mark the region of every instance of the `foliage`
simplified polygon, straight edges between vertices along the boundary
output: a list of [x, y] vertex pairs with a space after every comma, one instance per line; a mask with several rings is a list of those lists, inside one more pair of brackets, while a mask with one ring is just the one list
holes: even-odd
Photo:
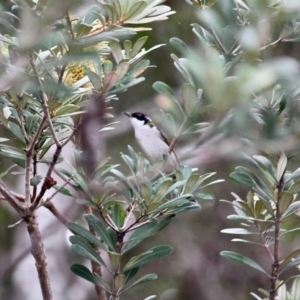
[[[267, 272], [261, 265], [242, 255], [231, 251], [222, 251], [221, 255], [249, 266], [267, 275], [271, 283], [269, 291], [264, 294], [270, 299], [275, 299], [279, 292], [281, 299], [289, 299], [290, 293], [284, 293], [284, 281], [278, 281], [284, 272], [298, 265], [298, 248], [283, 260], [279, 260], [279, 245], [284, 242], [282, 237], [286, 234], [299, 230], [297, 212], [300, 207], [297, 200], [299, 189], [298, 170], [287, 174], [287, 153], [291, 157], [297, 154], [299, 125], [298, 103], [299, 99], [299, 62], [291, 57], [277, 56], [273, 49], [285, 43], [293, 43], [299, 41], [299, 25], [300, 7], [292, 1], [188, 1], [195, 9], [199, 17], [199, 23], [192, 24], [192, 30], [198, 39], [197, 49], [190, 48], [181, 40], [175, 37], [169, 41], [181, 55], [171, 54], [175, 66], [186, 82], [181, 87], [183, 110], [174, 90], [162, 82], [156, 82], [152, 87], [178, 105], [183, 121], [188, 129], [185, 133], [196, 133], [195, 147], [205, 140], [210, 143], [222, 141], [223, 145], [227, 146], [231, 156], [235, 149], [241, 156], [235, 158], [251, 163], [252, 169], [240, 166], [229, 176], [234, 180], [251, 188], [245, 200], [234, 194], [235, 200], [231, 204], [237, 214], [228, 216], [229, 220], [241, 221], [241, 228], [224, 229], [222, 233], [241, 235], [255, 235], [258, 240], [236, 238], [233, 241], [259, 245], [266, 249], [270, 259], [271, 273]], [[193, 123], [193, 115], [202, 116], [202, 121], [208, 116], [215, 116], [208, 122]], [[292, 222], [292, 229], [285, 227]], [[296, 279], [291, 290], [298, 284]], [[215, 139], [217, 134], [221, 139]], [[258, 155], [248, 155], [253, 152]]]
[[[43, 299], [53, 299], [43, 243], [35, 215], [36, 210], [42, 206], [47, 208], [75, 234], [70, 239], [73, 252], [91, 261], [92, 271], [80, 264], [74, 264], [71, 268], [74, 273], [96, 285], [97, 298], [106, 299], [104, 290], [110, 295], [110, 299], [118, 299], [121, 294], [135, 286], [156, 279], [156, 274], [148, 274], [135, 281], [131, 281], [143, 265], [168, 255], [172, 252], [172, 247], [165, 245], [156, 246], [139, 255], [128, 258], [128, 252], [148, 237], [157, 234], [168, 225], [178, 212], [201, 209], [198, 201], [213, 199], [211, 195], [201, 191], [204, 187], [221, 181], [206, 182], [214, 173], [200, 175], [188, 166], [180, 166], [170, 174], [165, 174], [164, 168], [167, 163], [168, 155], [153, 165], [129, 147], [130, 155], [122, 155], [123, 162], [129, 169], [131, 177], [117, 170], [118, 165], [108, 165], [108, 159], [104, 157], [96, 167], [89, 151], [96, 152], [99, 145], [93, 145], [89, 135], [113, 129], [115, 122], [108, 120], [114, 116], [107, 111], [120, 93], [144, 80], [141, 76], [151, 63], [143, 56], [163, 45], [157, 45], [147, 50], [143, 49], [148, 38], [144, 35], [134, 42], [125, 38], [131, 37], [137, 32], [151, 29], [139, 25], [164, 20], [173, 13], [168, 6], [160, 5], [163, 1], [135, 1], [103, 0], [89, 8], [82, 17], [71, 17], [70, 11], [81, 6], [75, 1], [40, 1], [15, 1], [10, 11], [1, 12], [1, 24], [4, 29], [0, 37], [0, 119], [5, 137], [8, 133], [12, 138], [1, 138], [0, 155], [14, 163], [1, 175], [21, 175], [25, 182], [21, 196], [8, 188], [1, 179], [0, 190], [5, 199], [13, 206], [26, 223], [32, 244], [32, 249], [40, 279]], [[66, 220], [57, 210], [51, 201], [59, 193], [78, 199], [77, 203], [84, 204], [88, 213], [83, 214], [89, 229]], [[194, 85], [187, 83], [182, 88], [183, 106], [176, 100], [176, 104], [185, 117], [173, 141], [173, 149], [180, 135], [192, 127], [185, 128], [186, 122], [200, 102], [202, 90], [196, 90]], [[60, 153], [71, 141], [78, 149], [74, 151], [76, 167], [71, 170], [56, 166], [66, 160]], [[112, 275], [112, 282], [107, 282], [101, 275], [102, 267]], [[170, 90], [165, 84], [155, 83], [158, 90]], [[53, 188], [57, 190], [45, 200], [45, 192]], [[47, 164], [47, 171], [44, 176], [41, 172], [40, 164]], [[108, 254], [109, 263], [102, 258], [100, 251]], [[64, 180], [63, 185], [58, 185], [55, 175]], [[87, 167], [89, 161], [92, 169]], [[89, 127], [93, 120], [93, 127]]]

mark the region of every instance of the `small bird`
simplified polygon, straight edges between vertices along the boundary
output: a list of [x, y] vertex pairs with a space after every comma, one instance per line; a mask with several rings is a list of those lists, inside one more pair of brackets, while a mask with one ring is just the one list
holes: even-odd
[[[159, 128], [157, 128], [150, 118], [146, 115], [140, 112], [136, 112], [132, 113], [128, 112], [123, 112], [123, 114], [127, 115], [130, 119], [132, 125], [133, 125], [137, 142], [146, 158], [152, 163], [154, 163], [158, 160], [162, 158], [164, 154], [167, 154], [169, 150], [169, 145], [170, 145], [166, 136]], [[169, 163], [174, 167], [178, 166], [179, 164], [177, 157], [173, 150], [169, 157], [168, 163]]]

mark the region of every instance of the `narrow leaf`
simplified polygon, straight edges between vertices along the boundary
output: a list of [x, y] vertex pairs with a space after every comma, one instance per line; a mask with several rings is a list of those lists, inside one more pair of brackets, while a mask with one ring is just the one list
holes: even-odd
[[244, 256], [235, 252], [229, 251], [223, 251], [219, 254], [222, 256], [226, 258], [237, 262], [248, 266], [257, 270], [263, 273], [267, 276], [269, 277], [268, 273], [259, 265], [255, 262], [247, 257]]

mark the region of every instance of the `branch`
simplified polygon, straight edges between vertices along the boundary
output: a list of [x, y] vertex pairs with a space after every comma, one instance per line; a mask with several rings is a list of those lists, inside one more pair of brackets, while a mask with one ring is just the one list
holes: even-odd
[[30, 55], [30, 63], [34, 74], [36, 78], [37, 83], [40, 90], [40, 96], [41, 102], [44, 112], [44, 114], [46, 117], [47, 122], [54, 141], [57, 146], [60, 146], [60, 143], [56, 135], [51, 118], [49, 111], [48, 102], [47, 96], [43, 88], [43, 86], [36, 67], [33, 60], [33, 55]]
[[46, 191], [56, 184], [52, 178], [51, 175], [56, 163], [58, 163], [57, 162], [62, 150], [62, 146], [60, 145], [58, 145], [54, 154], [52, 160], [50, 164], [46, 175], [42, 186], [40, 191], [38, 195], [30, 207], [31, 211], [33, 211], [37, 208], [40, 203], [40, 202]]
[[24, 212], [24, 208], [13, 193], [10, 190], [0, 178], [0, 191], [1, 193], [6, 199], [10, 204], [13, 208], [14, 207], [17, 212], [22, 216], [23, 216]]
[[38, 225], [35, 212], [34, 212], [27, 216], [23, 218], [26, 223], [31, 242], [31, 252], [35, 260], [35, 264], [37, 269], [41, 290], [42, 290], [43, 300], [53, 300], [52, 294], [49, 275], [47, 269], [47, 264], [45, 251]]
[[43, 203], [43, 206], [48, 209], [48, 210], [52, 212], [52, 213], [62, 224], [66, 224], [68, 221], [57, 209], [54, 204], [50, 201], [47, 201]]

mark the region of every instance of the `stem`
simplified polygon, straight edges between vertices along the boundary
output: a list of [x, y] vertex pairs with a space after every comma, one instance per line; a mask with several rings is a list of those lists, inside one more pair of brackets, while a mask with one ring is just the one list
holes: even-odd
[[[119, 287], [116, 286], [116, 279], [118, 275], [119, 277], [121, 270], [121, 258], [120, 261], [116, 267], [115, 268], [113, 276], [113, 282], [111, 299], [114, 300], [119, 300]], [[116, 232], [117, 234], [117, 247], [116, 252], [121, 255], [124, 242], [125, 233], [123, 232]]]
[[274, 257], [272, 265], [272, 273], [270, 281], [269, 298], [269, 300], [275, 300], [276, 292], [276, 282], [278, 278], [278, 269], [280, 264], [279, 259], [279, 236], [280, 232], [281, 218], [279, 208], [279, 204], [284, 184], [284, 172], [280, 180], [277, 185], [278, 193], [276, 205], [275, 223], [274, 224], [275, 228], [274, 229], [274, 241], [275, 239], [274, 246], [273, 257]]
[[169, 148], [168, 153], [171, 154], [175, 147], [182, 132], [186, 123], [188, 118], [186, 117], [185, 117], [182, 123], [175, 136], [170, 144]]
[[27, 229], [30, 237], [31, 243], [31, 252], [35, 260], [35, 264], [37, 269], [40, 285], [43, 297], [44, 300], [53, 300], [52, 294], [49, 275], [47, 269], [47, 264], [45, 251], [38, 225], [35, 212], [34, 212], [24, 218], [24, 222], [25, 221], [27, 225]]
[[[107, 299], [106, 295], [105, 290], [100, 288], [99, 286], [95, 285], [95, 288], [97, 296], [97, 300], [105, 300]], [[102, 277], [102, 272], [101, 267], [99, 264], [92, 261], [91, 260], [91, 265], [93, 273], [95, 273]], [[89, 214], [93, 214], [91, 207], [87, 206], [85, 206], [84, 211], [85, 209], [85, 213]], [[97, 236], [97, 235], [94, 229], [89, 225], [89, 230], [96, 238]], [[101, 255], [101, 252], [99, 248], [93, 245], [92, 246], [99, 256]]]

